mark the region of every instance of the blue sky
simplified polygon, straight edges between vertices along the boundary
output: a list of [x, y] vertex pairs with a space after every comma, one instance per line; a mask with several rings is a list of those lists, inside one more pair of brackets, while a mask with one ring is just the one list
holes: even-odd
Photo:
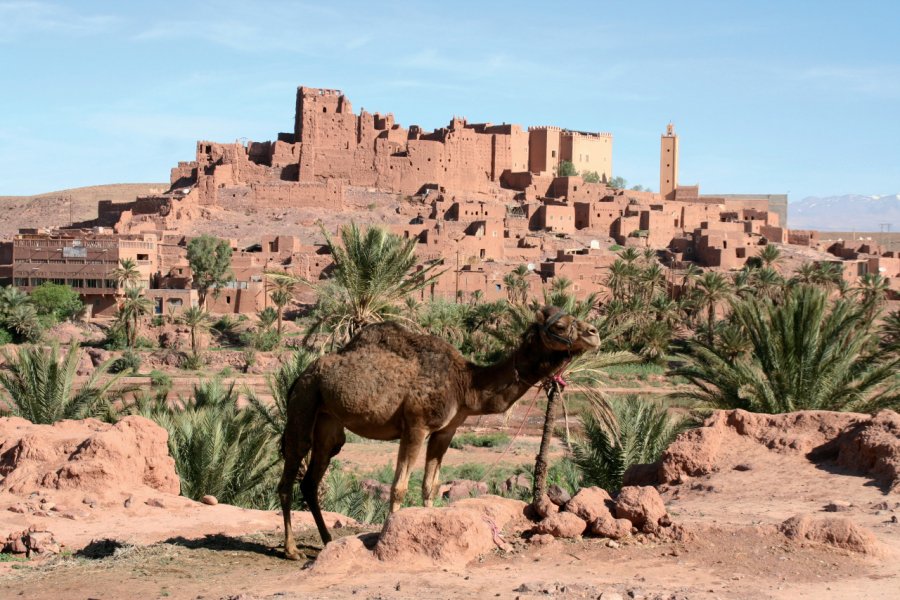
[[170, 166], [193, 157], [195, 140], [269, 139], [292, 128], [295, 90], [299, 84], [344, 89], [356, 109], [394, 113], [401, 125], [443, 126], [455, 113], [474, 121], [553, 124], [576, 129], [611, 131], [615, 136], [613, 169], [631, 183], [658, 187], [659, 136], [669, 119], [675, 123], [681, 145], [681, 184], [699, 183], [705, 193], [790, 193], [792, 200], [811, 195], [898, 193], [900, 185], [900, 1], [861, 0], [854, 3], [823, 0], [734, 1], [454, 2], [340, 2], [334, 9], [322, 3], [217, 0], [213, 2], [0, 1], [0, 194], [29, 194], [100, 183], [167, 181]]

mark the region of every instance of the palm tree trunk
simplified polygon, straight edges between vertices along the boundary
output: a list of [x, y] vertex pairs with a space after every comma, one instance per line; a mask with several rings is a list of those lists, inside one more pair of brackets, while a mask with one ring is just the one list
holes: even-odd
[[536, 458], [534, 469], [533, 503], [537, 503], [540, 498], [546, 494], [547, 486], [548, 457], [552, 435], [554, 411], [556, 403], [560, 395], [560, 389], [558, 384], [554, 381], [552, 381], [547, 391], [547, 405], [539, 452]]
[[282, 313], [283, 307], [279, 306], [278, 308], [277, 317], [277, 332], [279, 337], [281, 336], [282, 332]]
[[713, 333], [714, 329], [715, 311], [715, 303], [711, 301], [708, 305], [708, 324], [707, 339], [709, 344], [712, 345], [714, 341], [714, 337]]
[[197, 354], [196, 331], [195, 327], [191, 327], [191, 343], [192, 353], [195, 357]]

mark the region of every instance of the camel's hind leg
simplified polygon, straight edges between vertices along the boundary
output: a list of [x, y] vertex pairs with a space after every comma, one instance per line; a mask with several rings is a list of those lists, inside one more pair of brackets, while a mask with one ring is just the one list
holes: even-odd
[[318, 409], [317, 396], [307, 380], [298, 380], [291, 392], [292, 396], [289, 402], [287, 420], [281, 444], [281, 449], [284, 460], [284, 468], [278, 489], [283, 514], [285, 534], [284, 549], [285, 557], [292, 560], [299, 560], [300, 556], [293, 537], [291, 522], [291, 513], [293, 489], [303, 460], [309, 452], [313, 442], [313, 432], [316, 422], [316, 413]]
[[331, 536], [324, 521], [319, 503], [318, 492], [320, 483], [326, 472], [332, 457], [339, 453], [346, 440], [343, 426], [338, 420], [331, 416], [323, 413], [317, 419], [313, 436], [313, 444], [311, 456], [307, 471], [300, 484], [300, 488], [304, 498], [314, 518], [317, 527], [324, 544], [328, 544], [331, 540]]

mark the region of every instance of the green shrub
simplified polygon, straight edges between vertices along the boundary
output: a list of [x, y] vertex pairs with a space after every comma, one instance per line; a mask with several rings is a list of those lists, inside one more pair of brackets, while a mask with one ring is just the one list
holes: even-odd
[[223, 378], [229, 378], [233, 376], [233, 371], [231, 367], [230, 366], [226, 366], [219, 372], [219, 376]]
[[196, 354], [186, 353], [181, 358], [179, 365], [180, 369], [196, 371], [202, 369], [205, 364], [202, 354]]
[[693, 420], [670, 417], [664, 406], [629, 395], [625, 400], [610, 400], [609, 405], [614, 419], [603, 413], [586, 410], [582, 416], [584, 431], [582, 438], [574, 440], [572, 444], [572, 463], [581, 471], [583, 484], [599, 486], [609, 491], [621, 489], [624, 472], [630, 465], [655, 462], [677, 434], [693, 425]]
[[155, 387], [171, 387], [172, 383], [171, 377], [167, 374], [161, 371], [155, 369], [150, 372], [150, 378], [151, 384]]
[[77, 317], [83, 309], [83, 305], [78, 294], [71, 286], [64, 284], [58, 284], [47, 282], [35, 288], [30, 294], [31, 302], [37, 311], [38, 315], [50, 315], [59, 322]]
[[122, 356], [114, 360], [109, 370], [113, 373], [131, 373], [135, 374], [139, 371], [142, 361], [140, 356], [137, 352], [126, 351]]
[[8, 330], [4, 328], [0, 328], [0, 346], [8, 344], [13, 343], [14, 339], [13, 335]]

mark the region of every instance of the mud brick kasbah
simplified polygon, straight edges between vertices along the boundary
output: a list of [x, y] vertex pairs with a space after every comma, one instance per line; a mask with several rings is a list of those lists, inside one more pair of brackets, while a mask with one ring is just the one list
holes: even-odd
[[[884, 252], [877, 244], [826, 239], [817, 232], [788, 230], [786, 194], [701, 195], [699, 185], [678, 184], [679, 139], [671, 123], [661, 135], [659, 193], [614, 188], [612, 133], [575, 131], [553, 126], [475, 123], [454, 116], [446, 126], [429, 132], [416, 125], [401, 126], [391, 113], [356, 112], [341, 90], [298, 87], [293, 131], [278, 134], [276, 141], [223, 143], [198, 141], [195, 159], [172, 168], [169, 192], [122, 203], [100, 200], [97, 219], [59, 229], [27, 229], [0, 245], [0, 282], [28, 290], [47, 281], [72, 285], [97, 317], [115, 313], [117, 286], [111, 273], [121, 258], [134, 259], [158, 314], [175, 314], [197, 302], [185, 250], [197, 220], [211, 218], [211, 209], [226, 211], [257, 209], [304, 209], [325, 215], [352, 214], [361, 198], [371, 197], [370, 206], [387, 203], [391, 231], [417, 241], [421, 261], [443, 261], [446, 271], [422, 296], [468, 299], [478, 291], [486, 301], [508, 297], [502, 277], [519, 265], [528, 265], [530, 292], [536, 295], [556, 277], [568, 277], [579, 297], [602, 289], [619, 247], [653, 248], [668, 270], [670, 285], [678, 285], [678, 271], [693, 263], [705, 269], [738, 270], [767, 243], [787, 244], [818, 253], [818, 260], [841, 263], [848, 282], [870, 271], [887, 276], [893, 297], [900, 295], [900, 259], [895, 252]], [[322, 239], [306, 235], [271, 234], [249, 243], [232, 240], [234, 281], [208, 304], [217, 313], [254, 313], [270, 303], [263, 271], [279, 268], [317, 280], [332, 262]], [[584, 176], [557, 176], [564, 161]]]

